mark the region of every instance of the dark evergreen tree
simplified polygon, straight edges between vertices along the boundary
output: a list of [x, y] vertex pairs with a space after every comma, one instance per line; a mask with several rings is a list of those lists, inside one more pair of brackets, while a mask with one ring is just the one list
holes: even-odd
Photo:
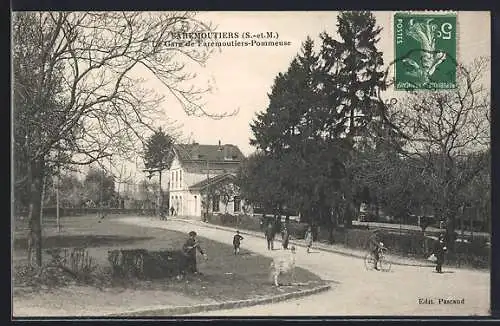
[[352, 152], [344, 157], [345, 175], [342, 182], [341, 198], [345, 199], [343, 211], [346, 215], [344, 219], [348, 227], [359, 209], [359, 195], [364, 190], [356, 185], [355, 178], [356, 155], [355, 151], [367, 146], [373, 146], [378, 138], [387, 134], [384, 130], [383, 120], [384, 106], [379, 100], [378, 92], [385, 89], [382, 52], [377, 49], [381, 28], [376, 25], [375, 17], [369, 12], [341, 12], [337, 19], [338, 34], [341, 40], [336, 40], [325, 32], [321, 34], [322, 48], [320, 52], [322, 64], [321, 72], [319, 76], [323, 90], [324, 102], [330, 106], [329, 113], [332, 118], [329, 122], [329, 130], [332, 137], [345, 138]]
[[146, 140], [144, 148], [144, 158], [145, 166], [147, 170], [163, 170], [169, 168], [172, 162], [173, 158], [173, 141], [172, 137], [167, 134], [160, 128], [156, 131]]
[[380, 102], [377, 95], [379, 90], [385, 90], [382, 52], [377, 49], [381, 28], [376, 25], [375, 17], [369, 12], [341, 12], [338, 17], [337, 27], [340, 41], [336, 40], [326, 33], [322, 33], [321, 37], [323, 42], [320, 54], [323, 62], [323, 75], [325, 79], [325, 93], [334, 99], [333, 104], [338, 104], [337, 109], [339, 116], [338, 121], [344, 123], [344, 133], [351, 138], [367, 134], [367, 128], [374, 117], [380, 117], [384, 107]]

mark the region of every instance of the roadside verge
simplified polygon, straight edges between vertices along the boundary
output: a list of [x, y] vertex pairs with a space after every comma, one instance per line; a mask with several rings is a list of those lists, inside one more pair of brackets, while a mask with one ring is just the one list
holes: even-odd
[[271, 304], [315, 294], [331, 289], [331, 285], [323, 285], [307, 290], [299, 291], [273, 296], [252, 299], [231, 301], [217, 303], [203, 304], [191, 306], [184, 306], [160, 308], [131, 311], [124, 313], [105, 315], [108, 317], [131, 317], [135, 316], [148, 317], [171, 316], [199, 313], [217, 310], [233, 309], [247, 307], [264, 304]]

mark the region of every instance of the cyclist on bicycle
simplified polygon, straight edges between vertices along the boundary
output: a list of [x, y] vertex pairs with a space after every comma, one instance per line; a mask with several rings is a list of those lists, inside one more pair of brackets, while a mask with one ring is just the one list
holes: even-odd
[[369, 239], [370, 252], [374, 259], [374, 268], [375, 270], [379, 270], [378, 265], [380, 258], [380, 256], [381, 252], [386, 248], [381, 240], [381, 238], [380, 234], [377, 229], [372, 236]]

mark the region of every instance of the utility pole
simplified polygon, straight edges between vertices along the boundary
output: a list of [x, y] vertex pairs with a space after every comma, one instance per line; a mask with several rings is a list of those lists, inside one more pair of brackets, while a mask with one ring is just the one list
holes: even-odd
[[102, 203], [103, 199], [103, 185], [104, 171], [103, 168], [100, 172], [100, 184], [101, 182], [100, 189], [100, 197], [99, 204], [100, 210], [99, 208], [100, 214], [99, 218], [103, 218], [103, 207]]
[[162, 183], [162, 171], [160, 168], [159, 173], [159, 192], [160, 196], [159, 203], [159, 216], [160, 214], [160, 217], [163, 212], [163, 200]]
[[209, 207], [210, 195], [209, 197], [210, 192], [210, 188], [209, 165], [209, 161], [208, 158], [206, 162], [207, 164], [207, 192], [206, 209], [206, 214], [204, 220], [204, 222], [207, 222], [209, 211]]
[[61, 231], [60, 224], [60, 209], [59, 211], [60, 206], [59, 197], [60, 179], [60, 166], [58, 165], [57, 181], [56, 188], [56, 217], [57, 231], [59, 232]]

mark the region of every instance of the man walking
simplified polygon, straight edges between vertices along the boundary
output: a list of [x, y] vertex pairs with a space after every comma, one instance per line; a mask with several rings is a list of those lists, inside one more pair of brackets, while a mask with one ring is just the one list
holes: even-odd
[[442, 266], [444, 262], [444, 257], [447, 250], [447, 248], [444, 241], [444, 235], [441, 234], [435, 248], [435, 252], [434, 253], [437, 259], [436, 260], [436, 272], [438, 273], [442, 273]]
[[310, 253], [311, 248], [313, 243], [313, 239], [312, 228], [313, 227], [309, 226], [306, 231], [305, 234], [304, 238], [306, 243], [307, 249], [307, 253]]
[[274, 239], [274, 228], [272, 223], [268, 223], [265, 233], [266, 240], [267, 242], [267, 246], [268, 250], [274, 250], [274, 243], [273, 245]]

